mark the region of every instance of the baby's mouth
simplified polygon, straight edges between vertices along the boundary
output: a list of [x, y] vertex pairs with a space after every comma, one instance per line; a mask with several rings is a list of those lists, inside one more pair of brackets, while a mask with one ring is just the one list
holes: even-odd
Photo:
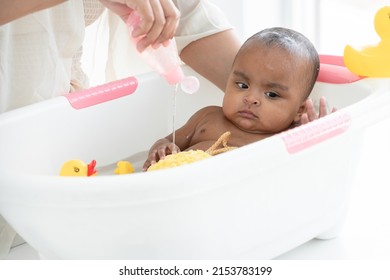
[[248, 110], [242, 110], [237, 113], [242, 117], [250, 119], [256, 119], [258, 118], [257, 115], [255, 115], [252, 111]]

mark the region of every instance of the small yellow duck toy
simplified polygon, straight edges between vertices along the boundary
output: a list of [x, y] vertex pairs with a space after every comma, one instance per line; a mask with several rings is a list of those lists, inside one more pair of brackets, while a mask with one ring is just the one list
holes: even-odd
[[344, 62], [347, 68], [353, 73], [361, 76], [372, 77], [390, 77], [390, 6], [385, 6], [380, 9], [377, 12], [374, 19], [374, 26], [377, 34], [380, 36], [381, 40], [376, 46], [368, 46], [359, 51], [348, 45], [344, 48]]
[[114, 173], [119, 175], [123, 174], [127, 174], [134, 173], [134, 168], [130, 162], [126, 161], [120, 161], [117, 163], [117, 167], [114, 171]]
[[60, 176], [95, 176], [97, 173], [95, 169], [96, 165], [96, 161], [92, 159], [91, 163], [87, 164], [80, 160], [76, 159], [77, 160], [70, 160], [64, 163], [60, 171]]

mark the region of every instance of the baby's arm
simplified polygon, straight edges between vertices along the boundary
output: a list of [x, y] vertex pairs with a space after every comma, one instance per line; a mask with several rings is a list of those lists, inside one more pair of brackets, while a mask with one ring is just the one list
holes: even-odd
[[163, 158], [167, 155], [176, 153], [184, 150], [190, 147], [192, 143], [191, 142], [193, 136], [200, 121], [202, 121], [211, 110], [216, 107], [210, 106], [199, 110], [189, 119], [185, 125], [175, 131], [175, 143], [173, 143], [173, 133], [163, 138], [156, 141], [152, 146], [149, 151], [148, 157], [143, 166], [143, 170], [146, 171], [149, 167], [149, 166]]
[[172, 142], [171, 138], [172, 134], [164, 138], [157, 140], [153, 145], [149, 151], [148, 157], [143, 166], [143, 170], [145, 171], [153, 164], [164, 158], [166, 155], [173, 154], [179, 152], [180, 152], [180, 148]]

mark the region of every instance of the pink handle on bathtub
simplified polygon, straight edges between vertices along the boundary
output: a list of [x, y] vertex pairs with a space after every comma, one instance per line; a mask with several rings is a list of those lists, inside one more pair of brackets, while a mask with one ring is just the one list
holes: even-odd
[[132, 94], [137, 89], [138, 83], [137, 79], [134, 77], [127, 78], [111, 82], [84, 90], [78, 92], [70, 93], [64, 95], [68, 100], [72, 107], [76, 109], [80, 109], [92, 106], [115, 99]]
[[316, 144], [327, 140], [331, 138], [341, 134], [347, 130], [351, 123], [351, 119], [349, 115], [345, 113], [341, 114], [336, 112], [323, 118], [317, 120], [302, 126], [284, 132], [280, 135], [286, 147], [287, 151], [291, 154], [295, 153], [310, 147]]
[[349, 71], [349, 69], [345, 66], [343, 56], [325, 55], [320, 55], [320, 71], [317, 80], [319, 82], [338, 84], [352, 83], [361, 79], [364, 78], [353, 73]]

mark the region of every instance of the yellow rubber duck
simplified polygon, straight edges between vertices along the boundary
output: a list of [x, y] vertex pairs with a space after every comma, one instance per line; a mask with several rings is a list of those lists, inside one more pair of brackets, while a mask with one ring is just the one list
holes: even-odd
[[377, 12], [374, 19], [374, 25], [376, 32], [382, 40], [376, 46], [368, 46], [359, 51], [348, 45], [344, 48], [344, 62], [347, 68], [353, 73], [361, 76], [374, 77], [390, 77], [390, 6], [385, 6], [380, 9]]
[[117, 167], [114, 171], [114, 173], [119, 175], [122, 174], [127, 174], [134, 173], [135, 170], [134, 169], [131, 163], [127, 161], [120, 161], [117, 163]]
[[80, 160], [76, 159], [77, 160], [70, 160], [64, 163], [60, 171], [60, 176], [95, 176], [97, 173], [95, 169], [96, 164], [96, 160], [92, 160], [91, 163], [87, 164]]

